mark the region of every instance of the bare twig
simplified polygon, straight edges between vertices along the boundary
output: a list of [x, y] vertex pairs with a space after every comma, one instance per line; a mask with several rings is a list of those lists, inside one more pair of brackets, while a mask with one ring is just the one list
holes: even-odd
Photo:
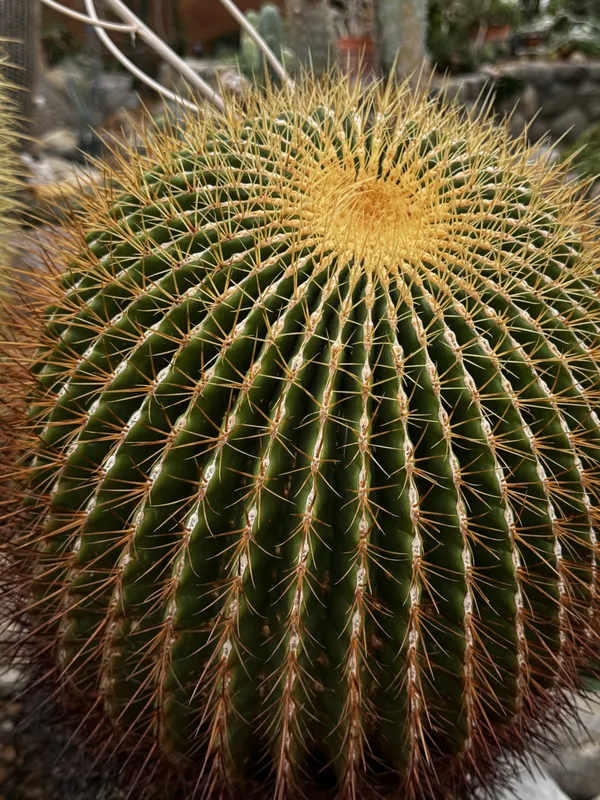
[[59, 12], [64, 15], [80, 22], [92, 25], [96, 28], [101, 28], [118, 32], [136, 34], [137, 27], [130, 24], [115, 23], [101, 20], [97, 21], [83, 14], [68, 8], [55, 0], [41, 0], [42, 3], [50, 8]]
[[[142, 39], [166, 62], [185, 78], [187, 84], [198, 91], [222, 112], [225, 108], [222, 97], [216, 92], [181, 58], [128, 8], [122, 0], [103, 0], [105, 4], [122, 22], [112, 22], [100, 19], [96, 10], [95, 0], [84, 0], [87, 14], [83, 14], [70, 9], [55, 0], [41, 0], [42, 3], [72, 18], [93, 26], [98, 36], [110, 53], [132, 74], [162, 96], [183, 106], [191, 111], [198, 111], [198, 106], [177, 94], [153, 79], [135, 65], [108, 36], [107, 31], [124, 32]], [[275, 72], [291, 88], [293, 84], [282, 65], [266, 42], [232, 0], [220, 0], [220, 2], [256, 43]]]
[[[124, 21], [138, 26], [137, 34], [166, 62], [170, 64], [183, 76], [190, 87], [197, 89], [220, 110], [224, 110], [224, 104], [222, 98], [181, 58], [158, 36], [147, 26], [139, 20], [131, 10], [120, 0], [104, 0], [105, 4]], [[86, 0], [86, 7], [90, 12], [90, 7], [94, 4], [93, 0]], [[98, 31], [99, 36], [103, 31]]]
[[188, 84], [219, 109], [224, 111], [224, 104], [221, 96], [217, 93], [178, 56], [134, 14], [120, 0], [104, 0], [124, 23], [112, 23], [99, 18], [94, 0], [85, 0], [87, 15], [73, 11], [52, 0], [41, 0], [41, 2], [71, 17], [92, 25], [103, 44], [116, 59], [132, 74], [166, 99], [175, 102], [189, 110], [198, 112], [198, 106], [154, 80], [132, 62], [109, 37], [106, 31], [110, 30], [129, 33], [133, 36], [139, 35], [166, 61], [185, 77]]

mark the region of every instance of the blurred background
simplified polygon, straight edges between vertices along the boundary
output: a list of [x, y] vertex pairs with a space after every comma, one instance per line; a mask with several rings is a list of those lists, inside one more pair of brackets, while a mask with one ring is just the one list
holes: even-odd
[[[317, 75], [335, 65], [358, 81], [369, 81], [394, 71], [398, 78], [435, 70], [432, 93], [446, 80], [449, 93], [470, 109], [480, 101], [482, 92], [494, 92], [493, 111], [501, 118], [509, 114], [511, 134], [518, 137], [525, 129], [528, 138], [554, 159], [587, 142], [588, 155], [577, 164], [585, 175], [600, 171], [600, 133], [600, 0], [269, 0], [238, 0], [238, 6], [257, 27], [293, 76], [308, 68]], [[89, 157], [108, 153], [101, 140], [113, 136], [135, 139], [135, 124], [147, 108], [156, 119], [165, 113], [164, 102], [121, 67], [105, 49], [91, 28], [33, 0], [0, 0], [0, 36], [22, 41], [9, 45], [9, 56], [16, 67], [8, 77], [28, 91], [18, 93], [24, 132], [23, 157], [33, 202], [54, 197], [56, 187], [67, 188]], [[260, 87], [268, 77], [261, 53], [218, 0], [127, 0], [127, 5], [213, 87], [241, 98], [254, 85]], [[111, 33], [111, 37], [127, 57], [148, 75], [180, 93], [187, 91], [180, 77], [138, 38]], [[83, 12], [84, 0], [64, 0], [64, 6]], [[97, 12], [105, 13], [101, 1]]]

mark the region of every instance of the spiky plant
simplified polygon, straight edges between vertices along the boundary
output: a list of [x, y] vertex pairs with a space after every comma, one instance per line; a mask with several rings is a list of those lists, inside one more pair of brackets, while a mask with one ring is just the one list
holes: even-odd
[[361, 94], [345, 85], [308, 85], [269, 93], [223, 116], [203, 113], [180, 130], [158, 133], [113, 171], [63, 226], [72, 243], [47, 254], [52, 267], [25, 322], [14, 321], [20, 356], [14, 363], [12, 465], [5, 480], [7, 495], [18, 498], [6, 519], [18, 600], [40, 650], [53, 659], [55, 680], [90, 720], [99, 712], [112, 723], [114, 748], [142, 753], [144, 771], [160, 757], [189, 782], [177, 797], [337, 797], [442, 798], [470, 796], [478, 785], [491, 786], [499, 756], [548, 739], [598, 656], [600, 477], [598, 246], [588, 205], [576, 200], [559, 167], [542, 170], [493, 123], [390, 85]]

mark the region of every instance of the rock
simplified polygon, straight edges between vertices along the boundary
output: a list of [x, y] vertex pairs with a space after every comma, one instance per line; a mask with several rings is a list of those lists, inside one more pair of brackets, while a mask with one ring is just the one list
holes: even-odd
[[250, 89], [250, 83], [248, 79], [239, 73], [236, 69], [230, 68], [222, 71], [220, 75], [220, 81], [223, 89], [235, 95], [240, 96], [247, 94]]
[[548, 91], [543, 93], [543, 97], [541, 103], [541, 109], [544, 116], [548, 118], [559, 115], [572, 109], [573, 105], [573, 87], [558, 84], [551, 87]]
[[588, 196], [589, 199], [596, 199], [600, 198], [600, 181], [596, 181], [590, 189]]
[[38, 139], [48, 131], [57, 128], [71, 128], [77, 123], [77, 115], [69, 101], [63, 93], [44, 78], [41, 78], [36, 88], [34, 99], [33, 132]]
[[590, 98], [586, 100], [585, 105], [586, 112], [590, 120], [594, 122], [600, 120], [600, 97], [595, 98]]
[[528, 134], [530, 142], [537, 142], [545, 138], [549, 132], [549, 127], [548, 123], [536, 118], [531, 124], [528, 130]]
[[580, 51], [576, 50], [570, 54], [568, 59], [569, 63], [574, 64], [583, 65], [587, 64], [588, 59], [586, 55]]
[[444, 86], [446, 95], [449, 100], [455, 100], [459, 103], [463, 104], [470, 99], [470, 86], [464, 79], [450, 79]]
[[32, 159], [25, 156], [22, 159], [29, 171], [28, 183], [33, 184], [46, 184], [58, 182], [65, 180], [72, 175], [73, 171], [77, 169], [69, 160], [58, 157], [50, 156], [46, 156], [39, 159]]
[[550, 760], [546, 764], [546, 769], [563, 791], [567, 793], [571, 800], [590, 800], [597, 795], [600, 789], [600, 744], [587, 743], [560, 753], [560, 757]]
[[4, 764], [10, 764], [16, 761], [17, 755], [15, 748], [11, 745], [6, 745], [0, 749], [0, 761]]
[[22, 159], [28, 169], [27, 185], [35, 201], [43, 205], [50, 203], [58, 203], [66, 196], [72, 195], [78, 191], [81, 185], [87, 183], [90, 179], [95, 181], [99, 180], [99, 173], [93, 168], [81, 166], [65, 159], [54, 156], [47, 156], [38, 160], [33, 159], [24, 154]]
[[544, 769], [572, 800], [590, 800], [600, 793], [600, 698], [587, 700], [579, 699], [575, 701], [578, 712], [578, 716], [568, 727], [562, 735], [556, 755], [550, 756], [544, 761]]
[[4, 714], [10, 719], [14, 719], [20, 715], [23, 707], [22, 703], [18, 702], [10, 702], [4, 709]]
[[0, 642], [7, 645], [14, 645], [24, 636], [25, 632], [23, 627], [18, 623], [13, 620], [5, 619], [0, 622]]
[[554, 68], [554, 75], [556, 80], [569, 84], [574, 84], [585, 80], [588, 76], [588, 70], [586, 65], [575, 63], [564, 63], [560, 64], [556, 64]]
[[527, 120], [531, 120], [536, 115], [539, 110], [540, 106], [537, 89], [531, 84], [527, 84], [522, 94], [518, 104], [519, 111], [524, 115]]
[[529, 163], [538, 164], [541, 166], [555, 164], [559, 158], [559, 154], [556, 148], [547, 143], [539, 144], [532, 148], [528, 161]]
[[67, 59], [50, 69], [46, 69], [44, 77], [46, 82], [59, 91], [66, 94], [70, 85], [75, 84], [82, 85], [87, 81], [87, 77], [84, 72], [81, 66]]
[[503, 98], [495, 102], [494, 107], [495, 112], [501, 117], [508, 116], [513, 113], [516, 109], [520, 109], [520, 98], [517, 96], [512, 96]]
[[554, 76], [553, 69], [548, 65], [533, 62], [520, 65], [519, 75], [527, 83], [533, 84], [536, 88], [547, 88], [552, 81]]
[[523, 114], [518, 111], [515, 111], [510, 118], [508, 123], [510, 134], [515, 138], [521, 135], [527, 124], [527, 120]]
[[570, 800], [567, 796], [551, 777], [542, 770], [538, 768], [532, 770], [532, 773], [524, 772], [505, 789], [496, 794], [493, 800]]
[[[249, 82], [230, 65], [223, 64], [210, 59], [203, 59], [185, 58], [186, 64], [214, 89], [218, 90], [223, 87], [223, 81], [227, 82], [227, 88], [234, 92], [244, 93], [249, 86]], [[164, 85], [175, 90], [185, 96], [189, 93], [189, 89], [182, 77], [173, 67], [165, 63], [160, 67], [158, 80]], [[233, 80], [232, 73], [237, 74], [237, 79]]]
[[12, 668], [5, 668], [0, 671], [0, 696], [5, 698], [17, 693], [23, 681], [23, 674], [20, 669]]
[[133, 77], [128, 73], [103, 73], [99, 76], [98, 83], [98, 91], [102, 101], [104, 115], [108, 115], [119, 109], [127, 109], [132, 110], [139, 107], [139, 98], [133, 90]]
[[555, 119], [549, 122], [548, 126], [552, 134], [556, 137], [564, 137], [563, 141], [567, 143], [574, 142], [589, 126], [589, 121], [586, 115], [579, 109], [575, 107], [561, 114]]
[[43, 152], [54, 154], [67, 159], [77, 157], [78, 153], [79, 137], [73, 130], [66, 128], [59, 128], [46, 134], [39, 139], [39, 145], [38, 149]]
[[581, 99], [581, 104], [590, 120], [593, 121], [600, 119], [600, 83], [595, 81], [585, 81], [579, 88], [578, 95]]
[[23, 800], [44, 800], [44, 791], [41, 787], [37, 786], [32, 787], [26, 786], [23, 789], [22, 794]]

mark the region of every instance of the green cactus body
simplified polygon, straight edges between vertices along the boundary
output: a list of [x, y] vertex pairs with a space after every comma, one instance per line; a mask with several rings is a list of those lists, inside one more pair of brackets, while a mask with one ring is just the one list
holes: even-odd
[[599, 367], [598, 245], [585, 244], [589, 210], [526, 161], [509, 149], [507, 133], [397, 90], [356, 97], [344, 86], [301, 90], [274, 95], [263, 98], [244, 116], [190, 121], [178, 137], [159, 133], [119, 176], [120, 190], [97, 189], [78, 225], [86, 245], [70, 263], [43, 318], [28, 427], [35, 435], [30, 476], [37, 517], [28, 539], [38, 562], [32, 588], [36, 623], [56, 645], [60, 676], [80, 701], [99, 696], [119, 735], [174, 762], [208, 798], [256, 790], [257, 796], [368, 797], [371, 786], [387, 797], [436, 798], [460, 795], [491, 776], [498, 752], [518, 747], [591, 663], [598, 637]]
[[[261, 54], [257, 45], [244, 28], [240, 35], [240, 64], [244, 73], [251, 75], [256, 74], [261, 66]], [[258, 11], [250, 10], [245, 13], [247, 18], [254, 28], [258, 28], [259, 16]]]

